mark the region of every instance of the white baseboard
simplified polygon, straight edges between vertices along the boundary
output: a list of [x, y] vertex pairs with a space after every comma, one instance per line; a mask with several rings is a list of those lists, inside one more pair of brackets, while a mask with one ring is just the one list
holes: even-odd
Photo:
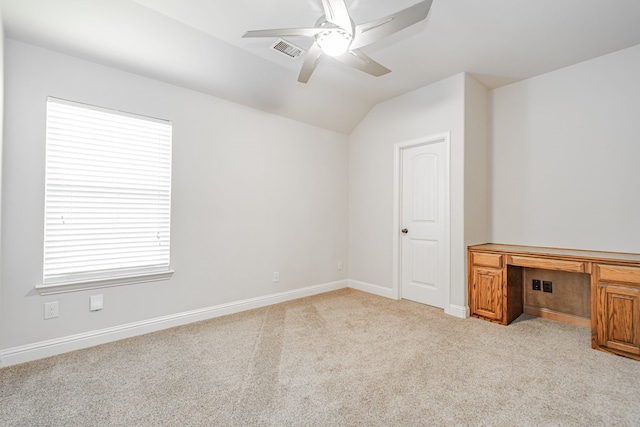
[[258, 297], [175, 314], [88, 332], [11, 348], [0, 351], [0, 367], [5, 367], [81, 349], [182, 325], [279, 303], [348, 287], [349, 281], [343, 280], [294, 290]]
[[[392, 299], [399, 299], [393, 289], [355, 280], [348, 280], [348, 287], [365, 292], [384, 297]], [[460, 306], [451, 304], [444, 310], [445, 314], [464, 319], [468, 318], [470, 315], [470, 311], [468, 306]]]
[[[398, 299], [398, 297], [392, 289], [364, 282], [352, 280], [348, 280], [348, 287], [376, 295], [392, 299]], [[458, 318], [467, 319], [470, 315], [470, 311], [468, 306], [460, 306], [451, 304], [443, 311], [447, 314]]]
[[461, 306], [450, 304], [448, 308], [445, 308], [445, 314], [451, 315], [458, 318], [465, 319], [469, 317], [470, 315], [470, 311], [468, 306]]
[[352, 280], [348, 280], [348, 287], [365, 292], [384, 297], [392, 299], [398, 299], [393, 290], [393, 289], [371, 284], [364, 282]]

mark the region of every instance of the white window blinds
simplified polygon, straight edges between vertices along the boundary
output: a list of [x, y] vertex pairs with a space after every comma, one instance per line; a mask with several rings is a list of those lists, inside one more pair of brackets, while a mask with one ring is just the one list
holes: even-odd
[[48, 97], [47, 107], [44, 269], [43, 285], [65, 283], [150, 274], [169, 270], [170, 250], [171, 154], [172, 126], [170, 122], [94, 107]]

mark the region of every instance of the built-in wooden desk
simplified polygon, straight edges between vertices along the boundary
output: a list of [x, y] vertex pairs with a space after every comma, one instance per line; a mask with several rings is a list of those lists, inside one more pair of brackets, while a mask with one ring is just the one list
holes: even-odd
[[640, 360], [640, 254], [636, 254], [560, 249], [498, 244], [471, 245], [468, 249], [469, 305], [472, 316], [500, 324], [507, 325], [524, 313], [591, 328], [591, 344], [593, 348]]

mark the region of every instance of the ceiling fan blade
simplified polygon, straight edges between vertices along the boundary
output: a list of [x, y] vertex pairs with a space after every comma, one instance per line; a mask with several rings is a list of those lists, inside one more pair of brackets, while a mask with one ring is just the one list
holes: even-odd
[[391, 72], [391, 70], [383, 66], [369, 57], [361, 51], [356, 49], [335, 57], [338, 60], [343, 63], [351, 66], [371, 75], [378, 77]]
[[307, 53], [301, 70], [298, 79], [299, 82], [303, 83], [307, 83], [311, 75], [315, 69], [323, 53], [319, 46], [315, 42], [311, 47]]
[[323, 30], [320, 28], [288, 28], [286, 29], [278, 29], [256, 30], [248, 31], [242, 36], [243, 38], [260, 37], [294, 37], [301, 36], [312, 37], [321, 32]]
[[426, 18], [432, 5], [432, 0], [426, 0], [387, 17], [361, 24], [355, 27], [354, 39], [351, 44], [351, 49], [357, 49], [372, 43], [414, 24]]
[[351, 33], [353, 29], [353, 24], [344, 0], [322, 0], [326, 20], [332, 23]]

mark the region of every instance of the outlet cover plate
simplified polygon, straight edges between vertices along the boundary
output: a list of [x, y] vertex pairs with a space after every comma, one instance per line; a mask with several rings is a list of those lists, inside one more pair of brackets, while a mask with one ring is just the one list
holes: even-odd
[[99, 295], [92, 295], [90, 298], [90, 311], [98, 311], [103, 309], [103, 295], [101, 294]]
[[532, 289], [535, 291], [540, 291], [541, 289], [541, 281], [538, 279], [533, 279], [532, 282]]
[[56, 301], [52, 302], [44, 303], [44, 320], [48, 319], [55, 318], [59, 317], [59, 310], [58, 301]]

